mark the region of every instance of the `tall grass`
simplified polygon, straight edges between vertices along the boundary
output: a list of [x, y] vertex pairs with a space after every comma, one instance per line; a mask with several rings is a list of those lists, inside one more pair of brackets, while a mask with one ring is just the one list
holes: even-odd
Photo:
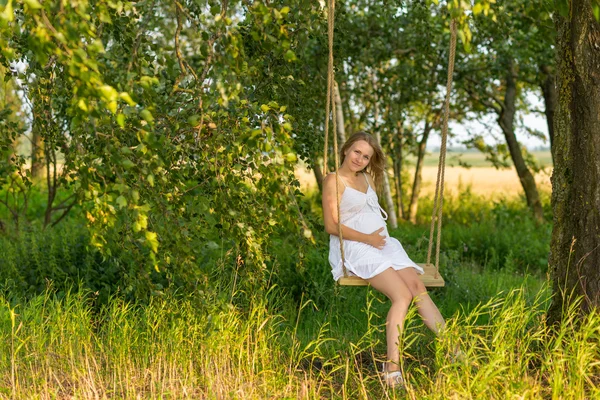
[[[143, 306], [113, 298], [98, 312], [93, 311], [94, 294], [77, 292], [58, 296], [48, 292], [13, 307], [4, 298], [0, 299], [0, 398], [215, 398], [254, 399], [277, 398], [432, 398], [598, 398], [600, 394], [600, 315], [594, 313], [578, 321], [576, 303], [567, 310], [561, 326], [551, 329], [545, 323], [546, 290], [540, 291], [532, 303], [520, 288], [502, 296], [497, 296], [467, 312], [457, 312], [449, 321], [443, 338], [435, 339], [423, 334], [417, 319], [412, 311], [402, 342], [404, 356], [402, 365], [407, 383], [404, 390], [386, 390], [376, 371], [377, 362], [385, 357], [378, 352], [384, 320], [372, 309], [377, 298], [368, 290], [364, 311], [368, 318], [359, 340], [347, 342], [341, 337], [332, 337], [329, 325], [324, 323], [308, 343], [298, 339], [299, 324], [311, 309], [311, 301], [304, 301], [297, 314], [286, 318], [273, 310], [281, 296], [275, 291], [257, 297], [245, 311], [212, 300], [212, 294], [198, 293], [189, 299], [161, 298]], [[458, 345], [465, 356], [455, 361], [451, 354]], [[430, 343], [428, 352], [417, 351], [424, 343]]]

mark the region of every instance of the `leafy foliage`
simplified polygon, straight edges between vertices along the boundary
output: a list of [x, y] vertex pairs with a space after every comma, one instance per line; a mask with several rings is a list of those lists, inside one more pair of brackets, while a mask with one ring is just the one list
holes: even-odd
[[[91, 242], [106, 258], [131, 260], [124, 274], [126, 292], [145, 294], [159, 292], [166, 286], [193, 285], [205, 276], [202, 263], [218, 254], [224, 264], [242, 263], [254, 279], [249, 285], [261, 282], [266, 258], [264, 248], [276, 226], [285, 227], [291, 235], [298, 232], [288, 205], [296, 194], [291, 166], [294, 162], [291, 116], [285, 112], [286, 106], [267, 99], [254, 99], [252, 87], [258, 84], [252, 71], [260, 67], [260, 61], [246, 56], [237, 19], [242, 12], [248, 15], [247, 38], [266, 38], [274, 57], [285, 63], [294, 61], [289, 44], [282, 40], [295, 25], [287, 20], [290, 8], [277, 8], [267, 3], [205, 2], [148, 3], [96, 1], [65, 4], [61, 2], [25, 2], [3, 8], [2, 37], [7, 38], [0, 61], [6, 68], [18, 62], [27, 66], [19, 76], [33, 105], [33, 126], [42, 125], [53, 129], [39, 129], [46, 146], [45, 158], [51, 160], [53, 153], [60, 152], [63, 157], [60, 180], [71, 187], [83, 208], [91, 234]], [[44, 114], [37, 112], [43, 104]]]

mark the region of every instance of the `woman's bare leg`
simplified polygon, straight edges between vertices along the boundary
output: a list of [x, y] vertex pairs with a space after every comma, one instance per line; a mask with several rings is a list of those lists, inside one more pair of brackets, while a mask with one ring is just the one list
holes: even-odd
[[399, 335], [401, 334], [408, 309], [412, 300], [412, 295], [410, 290], [398, 274], [391, 268], [389, 268], [378, 275], [368, 280], [371, 285], [390, 299], [392, 304], [387, 315], [386, 324], [387, 356], [388, 360], [386, 366], [386, 371], [395, 371], [399, 369], [399, 351], [398, 347], [399, 341]]
[[413, 296], [416, 307], [426, 326], [438, 336], [445, 326], [445, 322], [437, 307], [429, 296], [425, 287], [419, 278], [415, 268], [406, 268], [394, 272], [404, 281]]

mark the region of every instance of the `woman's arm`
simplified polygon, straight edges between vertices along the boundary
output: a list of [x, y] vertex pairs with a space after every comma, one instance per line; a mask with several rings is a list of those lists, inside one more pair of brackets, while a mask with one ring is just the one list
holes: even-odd
[[[324, 216], [324, 223], [326, 232], [332, 235], [338, 236], [338, 215], [336, 189], [336, 179], [335, 174], [328, 174], [323, 181], [323, 188], [322, 205]], [[369, 234], [360, 232], [342, 224], [342, 235], [344, 239], [362, 242], [377, 248], [382, 249], [385, 244], [385, 236], [379, 235], [385, 228], [381, 228]], [[341, 182], [337, 185], [341, 197], [346, 187]]]

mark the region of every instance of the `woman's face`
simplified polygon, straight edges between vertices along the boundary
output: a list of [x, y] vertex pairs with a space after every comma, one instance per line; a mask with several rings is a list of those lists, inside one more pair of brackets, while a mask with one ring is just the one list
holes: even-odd
[[364, 170], [368, 165], [374, 153], [374, 149], [364, 140], [358, 140], [351, 145], [351, 147], [346, 150], [344, 154], [345, 155], [344, 164], [352, 171], [356, 173]]

